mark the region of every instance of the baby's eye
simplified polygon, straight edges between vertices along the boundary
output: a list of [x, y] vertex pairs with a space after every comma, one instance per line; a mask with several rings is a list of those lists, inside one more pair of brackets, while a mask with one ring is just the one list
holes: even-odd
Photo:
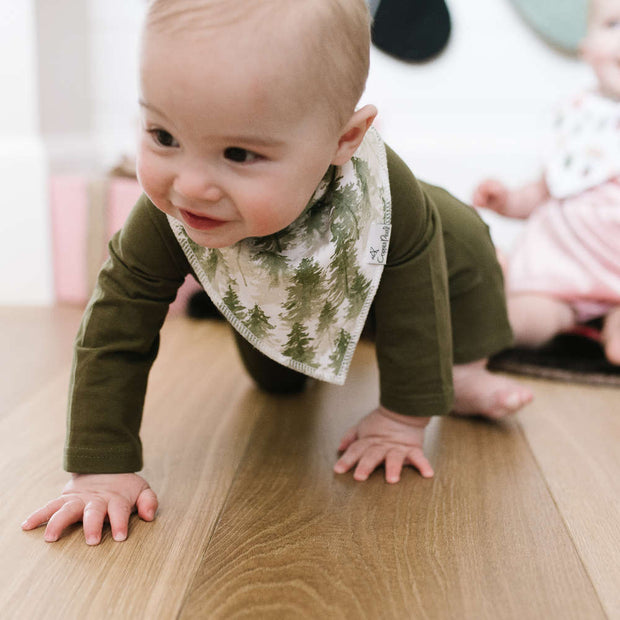
[[224, 150], [224, 157], [229, 160], [234, 162], [243, 163], [249, 163], [258, 160], [261, 156], [248, 150], [242, 148], [236, 147], [229, 147]]
[[164, 130], [160, 129], [154, 129], [149, 131], [153, 138], [156, 143], [161, 146], [166, 147], [178, 147], [179, 145], [173, 136], [168, 132]]
[[615, 29], [619, 27], [620, 27], [620, 20], [618, 19], [609, 19], [605, 24], [606, 28], [611, 29]]

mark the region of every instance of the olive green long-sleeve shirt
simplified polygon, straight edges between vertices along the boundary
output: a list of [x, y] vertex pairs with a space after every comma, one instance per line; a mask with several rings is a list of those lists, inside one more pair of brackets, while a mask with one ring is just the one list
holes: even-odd
[[[371, 312], [376, 340], [381, 405], [401, 414], [424, 416], [448, 414], [452, 401], [452, 365], [483, 358], [509, 345], [511, 335], [506, 316], [502, 277], [486, 227], [474, 211], [440, 189], [417, 182], [404, 163], [388, 148], [388, 163], [392, 201], [392, 232], [387, 261]], [[77, 337], [70, 391], [68, 429], [65, 453], [65, 469], [81, 473], [114, 473], [138, 471], [142, 466], [142, 450], [139, 432], [149, 371], [158, 351], [159, 333], [169, 306], [191, 268], [164, 215], [143, 195], [138, 201], [122, 229], [110, 242], [110, 257], [102, 269], [95, 292], [85, 312]]]

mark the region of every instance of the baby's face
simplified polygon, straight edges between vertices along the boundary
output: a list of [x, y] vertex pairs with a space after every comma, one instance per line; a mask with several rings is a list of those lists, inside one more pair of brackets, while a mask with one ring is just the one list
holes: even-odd
[[606, 95], [615, 99], [620, 99], [620, 0], [597, 0], [587, 35], [582, 45], [583, 59], [590, 64], [596, 74], [601, 91]]
[[275, 83], [268, 71], [263, 75], [260, 68], [265, 59], [256, 62], [246, 45], [214, 33], [208, 40], [161, 33], [147, 33], [143, 41], [141, 80], [142, 127], [138, 155], [138, 175], [144, 191], [159, 209], [181, 221], [191, 239], [201, 246], [217, 248], [231, 245], [245, 238], [272, 234], [291, 224], [303, 211], [336, 153], [339, 135], [328, 121], [322, 107], [300, 105], [290, 80], [283, 86]]

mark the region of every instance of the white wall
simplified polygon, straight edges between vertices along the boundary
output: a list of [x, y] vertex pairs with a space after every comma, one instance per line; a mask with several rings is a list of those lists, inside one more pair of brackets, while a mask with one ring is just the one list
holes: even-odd
[[[371, 72], [364, 101], [375, 103], [379, 109], [378, 122], [384, 138], [407, 162], [418, 177], [445, 187], [464, 201], [468, 201], [477, 182], [490, 174], [516, 185], [540, 174], [540, 152], [552, 107], [569, 94], [591, 83], [589, 71], [577, 59], [564, 55], [548, 46], [524, 22], [508, 0], [447, 0], [453, 23], [451, 39], [444, 53], [431, 62], [420, 65], [406, 65], [373, 48], [371, 60]], [[498, 246], [509, 247], [521, 225], [492, 214], [485, 215]]]
[[0, 183], [3, 199], [3, 211], [0, 223], [0, 304], [11, 305], [49, 304], [53, 302], [48, 191], [48, 173], [65, 172], [91, 173], [112, 166], [124, 151], [131, 151], [134, 140], [136, 118], [137, 32], [147, 3], [143, 0], [0, 0], [0, 75], [2, 79], [0, 142]]
[[[40, 140], [43, 135], [52, 171], [89, 170], [111, 166], [123, 152], [132, 151], [137, 117], [137, 35], [146, 0], [0, 0], [0, 73], [10, 95], [4, 117], [12, 119], [0, 128], [0, 177], [6, 202], [0, 232], [0, 303], [44, 303], [50, 299], [51, 282], [45, 179]], [[541, 133], [552, 104], [590, 81], [589, 74], [577, 61], [551, 49], [529, 30], [507, 0], [447, 0], [454, 24], [450, 45], [440, 57], [424, 65], [407, 65], [373, 49], [370, 76], [364, 102], [374, 102], [380, 109], [379, 126], [387, 142], [400, 153], [419, 177], [444, 186], [466, 201], [479, 178], [492, 174], [517, 184], [538, 172]], [[516, 228], [491, 218], [495, 239], [504, 246], [510, 243]], [[44, 107], [38, 132], [37, 84]], [[36, 55], [34, 3], [38, 10], [38, 64]], [[23, 271], [17, 278], [14, 265], [21, 261]], [[28, 240], [28, 251], [22, 248], [25, 235]]]
[[145, 0], [36, 0], [37, 11], [39, 76], [41, 104], [41, 128], [49, 158], [52, 172], [80, 171], [87, 172], [113, 166], [121, 153], [133, 149], [137, 110], [137, 70], [138, 32], [146, 5]]
[[93, 110], [94, 131], [97, 137], [100, 160], [103, 166], [110, 167], [117, 163], [121, 153], [134, 151], [135, 136], [138, 125], [138, 90], [137, 86], [138, 68], [138, 35], [142, 19], [146, 8], [146, 0], [88, 0], [90, 11], [91, 52], [92, 56]]
[[0, 136], [0, 186], [2, 190], [2, 216], [0, 220], [0, 303], [44, 304], [51, 302], [51, 280], [48, 214], [46, 196], [46, 169], [44, 153], [38, 130], [38, 95], [36, 77], [35, 13], [33, 2], [29, 0], [0, 0], [0, 73], [2, 86]]

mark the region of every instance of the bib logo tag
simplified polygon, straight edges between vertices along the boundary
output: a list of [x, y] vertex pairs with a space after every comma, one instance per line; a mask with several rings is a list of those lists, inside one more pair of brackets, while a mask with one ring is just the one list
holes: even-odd
[[391, 225], [378, 223], [373, 223], [370, 227], [365, 255], [367, 264], [371, 264], [386, 265], [388, 247], [391, 231]]

